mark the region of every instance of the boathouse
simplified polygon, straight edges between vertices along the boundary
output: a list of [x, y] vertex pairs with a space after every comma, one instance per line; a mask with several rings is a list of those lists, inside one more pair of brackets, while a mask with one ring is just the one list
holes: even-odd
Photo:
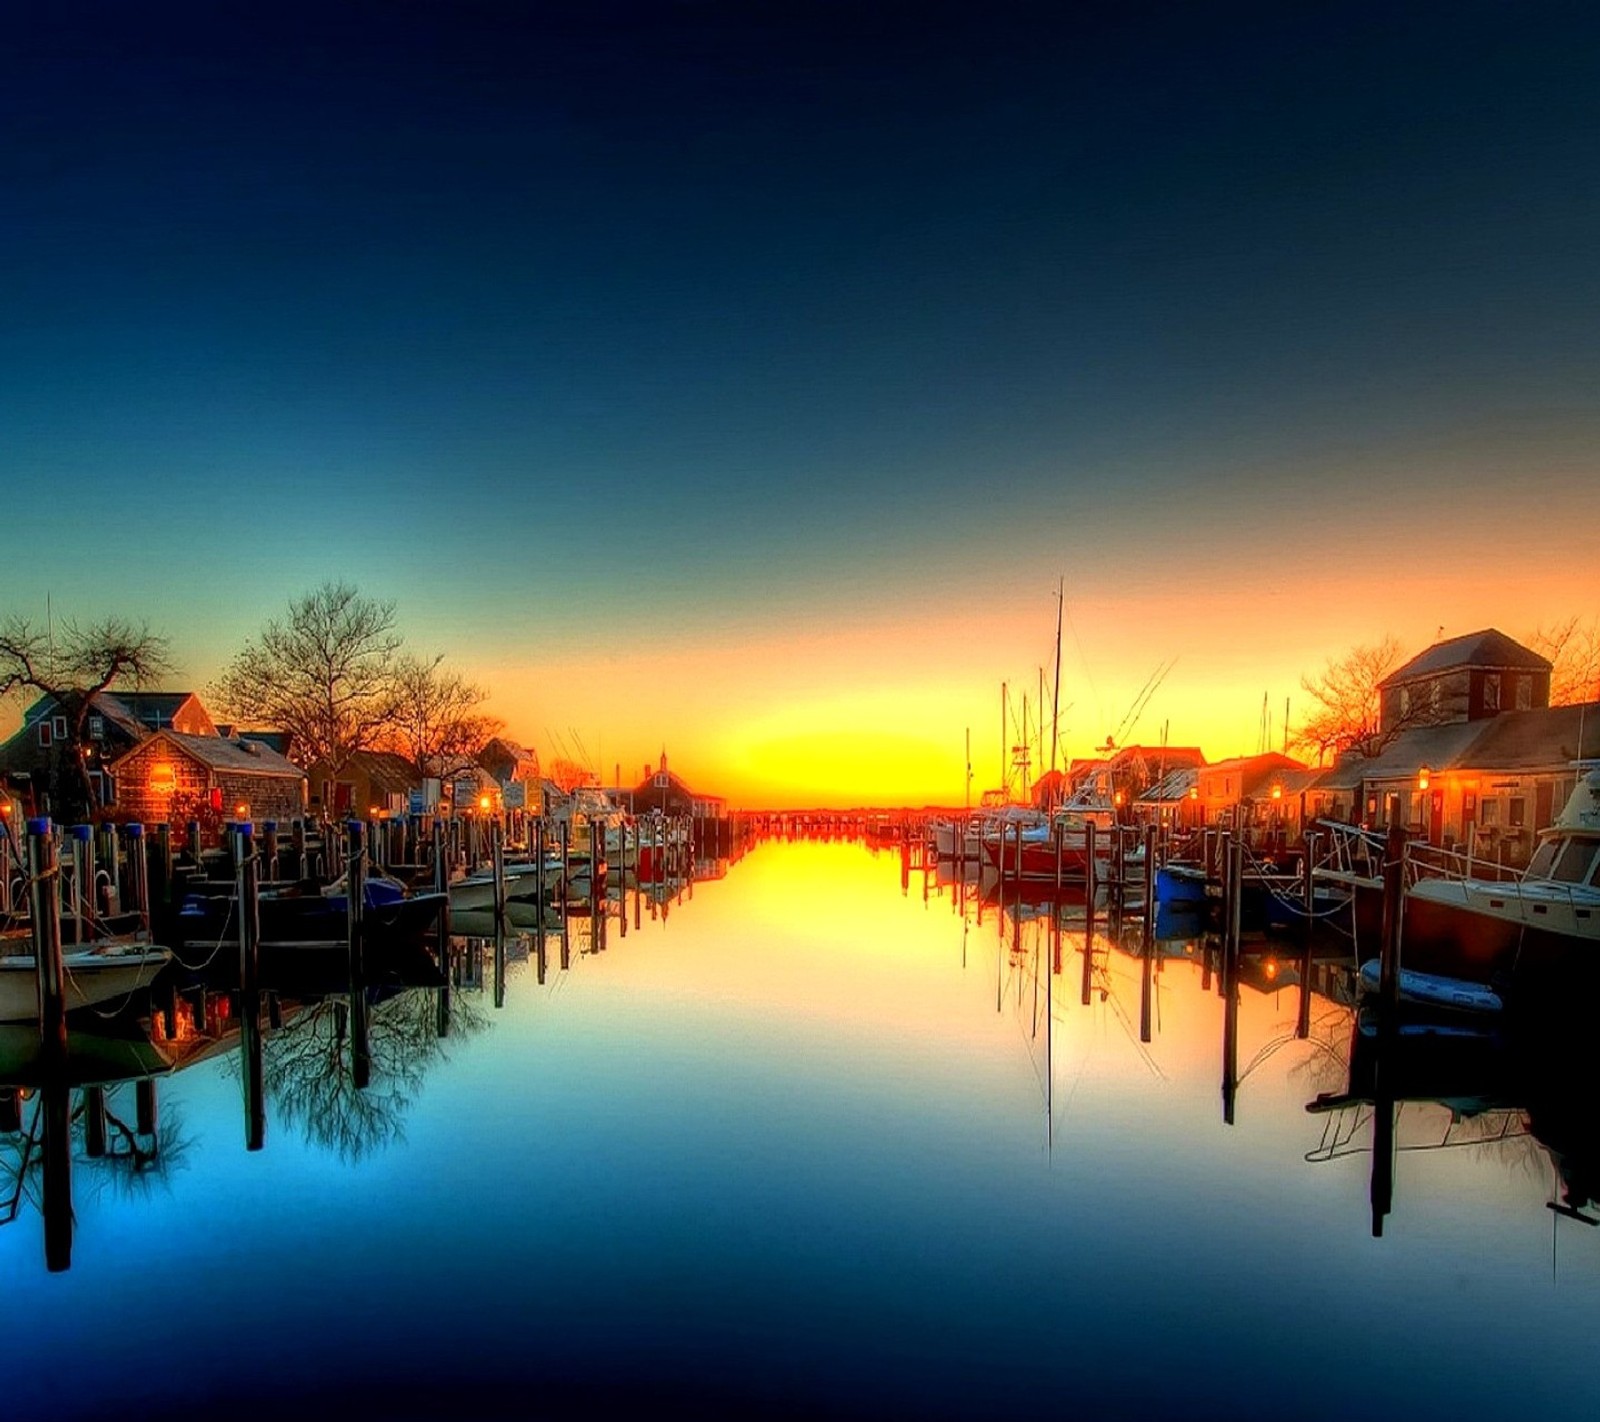
[[213, 821], [219, 816], [288, 821], [304, 814], [305, 776], [299, 768], [259, 742], [162, 729], [113, 761], [108, 769], [115, 778], [118, 818], [158, 823], [200, 818]]

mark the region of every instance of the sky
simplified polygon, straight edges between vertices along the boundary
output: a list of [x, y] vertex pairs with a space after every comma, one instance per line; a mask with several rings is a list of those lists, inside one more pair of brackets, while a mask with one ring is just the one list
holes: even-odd
[[[8, 557], [0, 613], [90, 621], [115, 611], [170, 637], [178, 682], [201, 689], [288, 600], [334, 577], [393, 603], [408, 640], [482, 683], [512, 735], [629, 782], [664, 750], [691, 785], [744, 806], [961, 803], [970, 729], [975, 792], [999, 781], [1002, 682], [1015, 719], [1053, 699], [1057, 582], [1065, 588], [1060, 743], [1075, 756], [1112, 737], [1250, 754], [1327, 659], [1392, 633], [1408, 651], [1489, 625], [1515, 636], [1600, 608], [1594, 553], [1600, 441], [1600, 13], [1587, 6], [1424, 5], [322, 4], [26, 4], [14, 11], [0, 71], [0, 513]], [[1171, 664], [1135, 721], [1141, 689]]]

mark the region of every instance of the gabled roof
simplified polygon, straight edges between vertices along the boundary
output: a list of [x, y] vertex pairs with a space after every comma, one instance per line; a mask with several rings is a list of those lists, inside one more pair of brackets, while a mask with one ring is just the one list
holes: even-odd
[[1586, 704], [1505, 712], [1480, 724], [1481, 734], [1468, 751], [1462, 767], [1512, 771], [1546, 768], [1564, 769], [1574, 760], [1600, 756], [1600, 701]]
[[358, 751], [350, 756], [341, 775], [346, 775], [355, 772], [365, 775], [373, 789], [385, 794], [403, 794], [421, 785], [421, 779], [407, 759], [398, 753], [381, 751]]
[[163, 729], [109, 763], [112, 770], [135, 754], [146, 752], [155, 742], [164, 741], [215, 771], [303, 779], [303, 772], [282, 756], [257, 742], [224, 738], [219, 736], [196, 736]]
[[1551, 669], [1550, 661], [1496, 629], [1490, 628], [1438, 642], [1385, 677], [1378, 685], [1384, 687], [1465, 667], [1546, 671]]
[[194, 696], [194, 692], [154, 692], [118, 690], [104, 694], [119, 703], [141, 724], [155, 728], [169, 726], [177, 712]]
[[1175, 770], [1171, 770], [1136, 799], [1135, 804], [1168, 804], [1182, 801], [1188, 797], [1190, 789], [1198, 785], [1199, 766], [1183, 766]]

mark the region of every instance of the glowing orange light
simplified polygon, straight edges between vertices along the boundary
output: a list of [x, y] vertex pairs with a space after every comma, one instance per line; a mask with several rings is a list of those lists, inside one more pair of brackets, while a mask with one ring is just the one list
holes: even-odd
[[1188, 794], [1191, 800], [1197, 800], [1199, 796], [1198, 786], [1190, 787]]
[[479, 798], [479, 809], [486, 812], [490, 809], [490, 798], [486, 793]]
[[1122, 791], [1117, 791], [1114, 796], [1114, 804], [1120, 807], [1124, 801], [1124, 795]]
[[239, 802], [235, 808], [235, 816], [238, 821], [246, 821], [249, 817], [249, 805], [245, 802]]
[[170, 793], [176, 789], [176, 769], [172, 763], [163, 761], [152, 764], [149, 776], [149, 786], [152, 791], [160, 793]]
[[1272, 798], [1279, 801], [1282, 797], [1282, 786], [1275, 784], [1272, 788]]
[[1418, 786], [1420, 790], [1428, 790], [1430, 783], [1430, 772], [1428, 767], [1424, 766], [1419, 772], [1418, 777]]
[[1268, 960], [1264, 966], [1264, 971], [1266, 978], [1270, 981], [1276, 978], [1278, 971], [1278, 966], [1275, 960]]

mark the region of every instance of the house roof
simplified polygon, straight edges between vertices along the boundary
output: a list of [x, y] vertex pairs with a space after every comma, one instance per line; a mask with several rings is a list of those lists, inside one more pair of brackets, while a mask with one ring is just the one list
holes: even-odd
[[1279, 752], [1267, 752], [1261, 754], [1232, 758], [1210, 763], [1198, 768], [1208, 776], [1220, 772], [1229, 773], [1240, 772], [1245, 774], [1270, 771], [1274, 769], [1297, 770], [1305, 768], [1304, 763]]
[[177, 749], [216, 771], [286, 778], [303, 779], [303, 772], [282, 756], [257, 742], [224, 738], [219, 736], [197, 736], [162, 729], [109, 764], [112, 770], [131, 756], [145, 751], [157, 740], [167, 740]]
[[177, 712], [194, 696], [194, 692], [154, 692], [117, 690], [105, 694], [105, 698], [113, 699], [143, 725], [157, 728], [170, 724]]
[[1378, 684], [1383, 687], [1464, 667], [1499, 669], [1551, 670], [1550, 661], [1496, 629], [1489, 628], [1438, 642], [1391, 673]]
[[1522, 771], [1564, 768], [1574, 760], [1600, 755], [1600, 702], [1508, 712], [1486, 720], [1417, 728], [1399, 735], [1377, 757], [1345, 756], [1316, 781], [1318, 790], [1353, 790], [1365, 780], [1407, 779], [1425, 765], [1434, 771], [1455, 770]]
[[341, 775], [355, 772], [365, 775], [373, 789], [386, 794], [402, 794], [420, 785], [421, 781], [408, 759], [398, 753], [379, 751], [358, 751], [351, 755]]
[[1463, 760], [1464, 767], [1511, 771], [1566, 767], [1574, 760], [1600, 756], [1600, 702], [1508, 712], [1478, 724], [1482, 732]]
[[1178, 802], [1187, 798], [1190, 790], [1198, 784], [1199, 768], [1195, 766], [1183, 766], [1168, 773], [1137, 798], [1135, 804], [1164, 804]]

